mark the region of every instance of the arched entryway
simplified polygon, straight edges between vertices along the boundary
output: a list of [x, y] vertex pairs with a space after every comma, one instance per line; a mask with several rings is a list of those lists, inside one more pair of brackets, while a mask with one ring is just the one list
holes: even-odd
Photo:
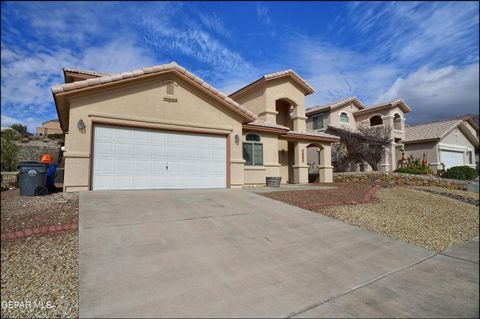
[[325, 148], [321, 144], [317, 143], [312, 143], [307, 146], [307, 164], [309, 167], [308, 172], [309, 170], [309, 183], [318, 182], [319, 180], [320, 167], [322, 163], [321, 159], [324, 154], [321, 152], [325, 152]]

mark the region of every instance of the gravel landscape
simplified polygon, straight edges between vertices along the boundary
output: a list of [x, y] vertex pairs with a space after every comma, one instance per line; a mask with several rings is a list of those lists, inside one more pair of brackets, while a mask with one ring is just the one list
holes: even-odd
[[348, 223], [420, 246], [430, 250], [439, 252], [473, 238], [479, 235], [479, 216], [478, 207], [473, 205], [439, 195], [401, 187], [381, 189], [375, 194], [376, 200], [368, 204], [361, 205], [328, 207], [318, 209], [317, 211]]
[[78, 224], [78, 193], [64, 193], [62, 192], [52, 193], [45, 196], [20, 196], [18, 189], [1, 192], [1, 210], [0, 214], [1, 226], [1, 233], [8, 232], [29, 228], [62, 224]]
[[[27, 238], [2, 241], [1, 250], [1, 286], [2, 318], [21, 318], [44, 317], [53, 318], [78, 316], [78, 230], [67, 230], [56, 233], [37, 235]], [[2, 233], [30, 228], [63, 224], [78, 223], [78, 193], [54, 193], [46, 196], [26, 197], [19, 196], [18, 190], [1, 192], [1, 227]]]
[[[21, 318], [46, 317], [50, 318], [67, 317], [78, 317], [78, 231], [65, 231], [60, 233], [37, 236], [21, 239], [3, 241], [1, 247], [1, 284], [2, 318]], [[4, 307], [6, 302], [24, 302], [24, 307]], [[31, 306], [26, 306], [28, 301]]]

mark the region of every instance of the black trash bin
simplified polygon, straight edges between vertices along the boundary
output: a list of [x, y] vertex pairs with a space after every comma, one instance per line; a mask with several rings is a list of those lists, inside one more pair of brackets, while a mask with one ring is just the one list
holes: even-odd
[[20, 162], [18, 166], [19, 173], [20, 196], [39, 196], [48, 194], [48, 190], [46, 186], [46, 181], [48, 169], [49, 165], [42, 163], [34, 161], [28, 161], [24, 162]]

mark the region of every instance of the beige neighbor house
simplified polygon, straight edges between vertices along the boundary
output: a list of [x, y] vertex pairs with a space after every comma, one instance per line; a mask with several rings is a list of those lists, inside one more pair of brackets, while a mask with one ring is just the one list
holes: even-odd
[[305, 96], [315, 91], [292, 70], [266, 75], [229, 96], [223, 94], [184, 68], [173, 62], [167, 64], [116, 74], [64, 69], [65, 83], [51, 87], [61, 127], [66, 134], [65, 147], [65, 170], [64, 191], [112, 189], [214, 188], [240, 188], [246, 185], [265, 185], [266, 177], [282, 177], [282, 183], [308, 183], [307, 146], [314, 145], [320, 148], [320, 181], [332, 182], [331, 144], [339, 141], [337, 137], [320, 132], [306, 132]]
[[[307, 120], [307, 130], [311, 130], [317, 132], [326, 132], [334, 134], [336, 129], [345, 129], [354, 131], [361, 126], [377, 126], [381, 125], [390, 128], [390, 146], [386, 148], [380, 166], [382, 171], [391, 171], [396, 170], [398, 161], [401, 157], [405, 135], [405, 114], [411, 112], [411, 108], [402, 100], [396, 100], [366, 107], [360, 100], [355, 97], [351, 97], [326, 105], [312, 107], [306, 110]], [[315, 174], [318, 163], [318, 149], [311, 147], [308, 151], [308, 163], [311, 168], [310, 173]], [[372, 168], [366, 163], [356, 163], [350, 167], [349, 171], [368, 171]], [[334, 150], [334, 160], [336, 155]]]
[[436, 172], [442, 168], [443, 163], [446, 169], [456, 166], [465, 166], [476, 167], [475, 158], [475, 153], [479, 148], [479, 127], [469, 116], [461, 119], [453, 119], [409, 126], [407, 126], [405, 132], [406, 134], [403, 142], [405, 146], [406, 156], [412, 156], [421, 158], [425, 153], [431, 169]]
[[59, 120], [54, 119], [42, 123], [42, 126], [36, 128], [36, 136], [46, 136], [50, 134], [62, 134], [63, 132], [60, 126]]

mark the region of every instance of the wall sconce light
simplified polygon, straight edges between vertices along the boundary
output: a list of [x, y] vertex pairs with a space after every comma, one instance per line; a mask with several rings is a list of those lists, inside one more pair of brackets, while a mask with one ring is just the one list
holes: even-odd
[[78, 119], [77, 125], [77, 129], [78, 127], [79, 131], [84, 131], [86, 127], [85, 128], [85, 124], [81, 118], [79, 121]]
[[235, 134], [234, 139], [236, 145], [240, 144], [239, 143], [239, 135], [237, 134]]

